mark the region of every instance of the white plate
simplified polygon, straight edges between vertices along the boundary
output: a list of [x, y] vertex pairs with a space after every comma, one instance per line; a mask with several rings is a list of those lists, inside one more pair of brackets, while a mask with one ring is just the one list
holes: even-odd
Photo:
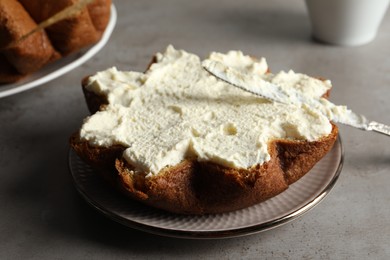
[[331, 151], [308, 173], [284, 192], [264, 202], [248, 208], [228, 213], [199, 216], [191, 216], [174, 214], [152, 208], [126, 198], [114, 190], [99, 177], [90, 166], [85, 164], [72, 149], [69, 154], [69, 163], [71, 174], [77, 189], [87, 202], [100, 212], [112, 219], [129, 227], [156, 234], [174, 237], [191, 238], [223, 238], [247, 235], [271, 229], [286, 223], [301, 216], [320, 202], [330, 191], [336, 182], [341, 171], [343, 163], [343, 151], [340, 136]]
[[81, 65], [85, 62], [91, 58], [103, 48], [107, 42], [111, 35], [115, 26], [117, 18], [117, 14], [115, 6], [111, 4], [111, 9], [110, 20], [100, 41], [91, 47], [83, 49], [83, 50], [60, 59], [44, 67], [38, 71], [18, 82], [12, 84], [0, 85], [0, 98], [19, 93], [41, 85], [61, 76], [66, 73], [72, 70]]

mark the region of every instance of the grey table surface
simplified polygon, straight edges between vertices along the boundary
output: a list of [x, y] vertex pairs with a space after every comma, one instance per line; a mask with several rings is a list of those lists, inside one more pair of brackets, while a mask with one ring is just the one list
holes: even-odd
[[238, 49], [255, 56], [265, 56], [273, 71], [292, 69], [299, 72], [331, 79], [334, 85], [331, 100], [338, 104], [345, 104], [371, 119], [390, 124], [390, 16], [388, 11], [375, 41], [361, 47], [342, 47], [325, 45], [312, 40], [307, 12], [303, 0], [283, 1], [239, 1], [225, 0], [221, 1], [139, 0], [129, 1], [117, 0], [118, 20], [114, 33], [106, 46], [88, 62], [60, 78], [28, 91], [0, 99], [0, 259], [120, 259], [124, 258], [197, 259], [219, 258], [226, 259], [246, 258], [251, 259], [388, 259], [390, 255], [390, 139], [382, 135], [340, 126], [345, 152], [344, 166], [339, 179], [331, 193], [316, 207], [295, 221], [268, 231], [244, 237], [215, 240], [191, 240], [163, 237], [124, 227], [97, 212], [81, 198], [74, 187], [68, 169], [68, 138], [80, 125], [83, 118], [88, 114], [79, 82], [84, 76], [114, 65], [121, 69], [143, 71], [155, 52], [163, 51], [168, 44], [205, 56], [211, 51], [224, 51]]

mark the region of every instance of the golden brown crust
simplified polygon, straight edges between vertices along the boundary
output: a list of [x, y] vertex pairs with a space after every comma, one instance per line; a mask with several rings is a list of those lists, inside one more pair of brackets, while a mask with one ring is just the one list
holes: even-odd
[[77, 2], [79, 0], [61, 0], [53, 2], [52, 0], [38, 0], [34, 1], [26, 0], [2, 0], [0, 3], [0, 54], [3, 58], [0, 61], [1, 76], [0, 83], [12, 83], [25, 76], [34, 72], [49, 63], [53, 61], [98, 41], [102, 35], [109, 21], [111, 0], [96, 0], [83, 9], [77, 16], [72, 16], [56, 23], [43, 30], [36, 31], [21, 41], [24, 36], [36, 29], [39, 24], [65, 8]]
[[[70, 17], [60, 21], [50, 26], [46, 30], [55, 48], [64, 55], [66, 55], [98, 41], [108, 22], [111, 2], [110, 0], [96, 0], [81, 11], [79, 15]], [[25, 0], [19, 0], [38, 24], [46, 20], [62, 10], [77, 3], [79, 0], [57, 0], [54, 5], [52, 0], [39, 0], [35, 1]]]
[[114, 145], [108, 148], [95, 146], [97, 147], [92, 146], [87, 142], [80, 140], [79, 133], [75, 133], [70, 137], [70, 142], [72, 147], [79, 155], [82, 159], [86, 161], [94, 167], [97, 168], [109, 169], [110, 170], [115, 169], [114, 163], [117, 158], [121, 157], [123, 151], [124, 151], [125, 147], [118, 145]]
[[[199, 162], [195, 160], [186, 160], [175, 166], [166, 168], [156, 175], [149, 177], [145, 177], [145, 173], [136, 173], [131, 165], [121, 157], [125, 148], [121, 146], [115, 146], [108, 148], [90, 146], [88, 142], [82, 141], [77, 138], [77, 133], [73, 136], [70, 143], [75, 151], [88, 163], [99, 169], [102, 174], [121, 191], [128, 196], [151, 206], [177, 213], [192, 214], [219, 213], [231, 211], [247, 207], [269, 199], [284, 191], [290, 185], [306, 174], [332, 147], [337, 138], [338, 128], [334, 124], [331, 134], [318, 141], [311, 142], [288, 140], [274, 140], [269, 145], [269, 151], [271, 155], [271, 160], [264, 164], [255, 166], [249, 169], [237, 169], [225, 167], [209, 162]], [[116, 171], [112, 168], [115, 164]]]
[[175, 167], [171, 167], [155, 176], [137, 180], [137, 175], [133, 174], [126, 162], [122, 160], [117, 160], [117, 168], [119, 172], [119, 182], [122, 186], [122, 190], [133, 198], [151, 206], [172, 212], [188, 214], [195, 214], [218, 213], [231, 211], [247, 207], [263, 201], [276, 195], [285, 190], [288, 186], [284, 178], [284, 174], [277, 165], [277, 160], [273, 160], [261, 166], [254, 167], [250, 169], [235, 169], [223, 167], [209, 162], [185, 161]]
[[95, 29], [98, 33], [100, 38], [103, 33], [109, 21], [110, 16], [110, 12], [111, 0], [96, 0], [87, 6], [89, 15], [91, 19]]
[[45, 32], [40, 30], [29, 37], [15, 45], [11, 44], [35, 28], [37, 24], [23, 8], [21, 4], [15, 0], [2, 0], [0, 3], [0, 43], [1, 55], [3, 56], [2, 63], [6, 65], [0, 65], [10, 69], [2, 71], [3, 75], [7, 71], [13, 71], [17, 73], [11, 73], [11, 78], [18, 73], [21, 76], [33, 72], [37, 70], [51, 61], [59, 57], [59, 55], [52, 46]]
[[4, 56], [4, 55], [0, 53], [0, 84], [4, 84], [16, 82], [17, 81], [24, 77], [24, 75], [16, 71], [16, 70], [8, 61]]
[[90, 91], [86, 88], [88, 84], [88, 81], [89, 77], [85, 77], [82, 81], [82, 89], [85, 99], [88, 109], [89, 110], [91, 114], [93, 114], [98, 111], [102, 105], [107, 105], [108, 103], [108, 101], [106, 97], [101, 95], [99, 95], [94, 92]]
[[290, 184], [298, 180], [307, 172], [328, 152], [329, 152], [337, 138], [338, 130], [337, 126], [333, 125], [333, 129], [331, 134], [325, 138], [319, 141], [315, 142], [297, 142], [285, 140], [279, 140], [277, 143], [277, 155], [279, 159], [281, 168], [285, 174], [286, 181]]
[[[249, 169], [236, 169], [224, 167], [213, 163], [207, 162], [186, 161], [175, 167], [167, 169], [154, 177], [146, 178], [142, 185], [134, 185], [135, 176], [129, 171], [130, 168], [122, 158], [117, 161], [117, 167], [122, 187], [136, 199], [146, 204], [173, 212], [191, 214], [220, 213], [244, 208], [264, 201], [282, 192], [309, 171], [332, 147], [337, 137], [337, 127], [334, 127], [332, 133], [320, 141], [312, 142], [290, 141], [274, 141], [269, 144], [271, 160], [262, 165], [258, 165]], [[281, 151], [288, 154], [288, 156], [280, 155]], [[143, 196], [137, 196], [140, 192]]]

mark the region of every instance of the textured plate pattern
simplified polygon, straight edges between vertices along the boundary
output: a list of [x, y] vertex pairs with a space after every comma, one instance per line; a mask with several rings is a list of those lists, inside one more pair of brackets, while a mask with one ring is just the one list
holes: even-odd
[[343, 155], [342, 145], [339, 137], [333, 148], [313, 169], [297, 182], [292, 185], [284, 192], [275, 197], [264, 202], [248, 208], [228, 213], [199, 216], [186, 216], [169, 213], [149, 207], [128, 199], [118, 193], [101, 180], [90, 166], [86, 164], [71, 150], [69, 154], [69, 166], [76, 187], [82, 196], [99, 211], [116, 221], [130, 227], [161, 235], [191, 238], [221, 238], [245, 235], [267, 230], [283, 224], [300, 216], [319, 203], [329, 192], [334, 185], [342, 169]]

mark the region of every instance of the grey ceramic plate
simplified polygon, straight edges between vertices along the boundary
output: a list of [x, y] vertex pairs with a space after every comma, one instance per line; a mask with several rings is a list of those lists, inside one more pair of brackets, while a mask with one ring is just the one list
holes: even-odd
[[169, 213], [149, 207], [128, 199], [118, 193], [101, 180], [90, 166], [86, 164], [71, 150], [69, 154], [69, 166], [76, 187], [84, 199], [100, 212], [112, 219], [129, 227], [156, 234], [174, 237], [191, 238], [224, 238], [247, 235], [271, 229], [277, 227], [301, 216], [320, 202], [330, 192], [337, 180], [343, 166], [343, 151], [340, 136], [333, 148], [311, 171], [281, 194], [264, 202], [251, 207], [229, 213], [199, 216], [187, 216]]

